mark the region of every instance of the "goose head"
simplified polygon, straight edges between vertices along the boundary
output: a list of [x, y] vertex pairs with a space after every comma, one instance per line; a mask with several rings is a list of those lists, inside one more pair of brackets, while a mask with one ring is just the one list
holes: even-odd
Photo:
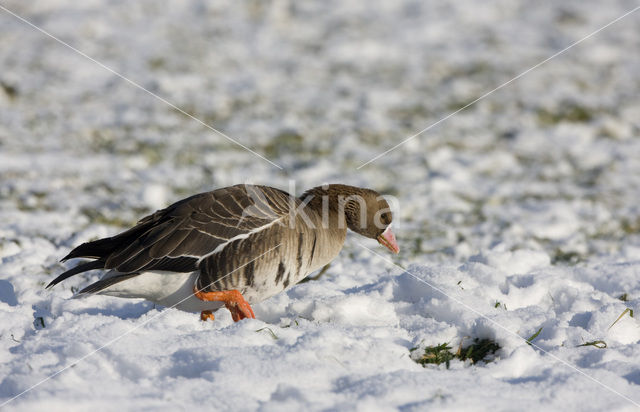
[[361, 189], [356, 192], [348, 196], [344, 200], [344, 210], [347, 227], [351, 230], [359, 234], [368, 238], [374, 239], [394, 253], [399, 253], [399, 247], [391, 228], [393, 217], [389, 204], [378, 192], [368, 189]]

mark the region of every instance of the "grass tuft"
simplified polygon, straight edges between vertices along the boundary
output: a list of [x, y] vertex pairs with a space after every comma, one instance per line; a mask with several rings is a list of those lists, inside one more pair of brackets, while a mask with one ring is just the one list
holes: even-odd
[[82, 208], [80, 213], [87, 217], [91, 223], [98, 224], [121, 227], [133, 226], [136, 222], [128, 221], [116, 216], [110, 217], [106, 215], [102, 212], [96, 209], [86, 208]]
[[622, 231], [626, 234], [635, 234], [640, 232], [640, 217], [637, 217], [633, 218], [626, 218], [622, 219], [621, 223], [621, 227]]
[[[493, 360], [494, 355], [501, 347], [494, 341], [490, 339], [483, 339], [475, 338], [472, 344], [464, 348], [462, 346], [462, 342], [456, 353], [454, 353], [448, 343], [443, 343], [438, 345], [425, 347], [423, 354], [418, 358], [413, 358], [414, 361], [424, 366], [430, 364], [434, 364], [438, 365], [444, 363], [447, 369], [450, 367], [450, 360], [457, 359], [462, 361], [471, 360], [472, 364], [482, 361], [489, 362]], [[410, 349], [411, 354], [419, 348], [415, 347]]]
[[593, 119], [595, 114], [593, 109], [579, 105], [578, 103], [567, 102], [562, 105], [562, 107], [556, 110], [550, 110], [546, 108], [540, 108], [537, 110], [538, 122], [544, 126], [551, 126], [562, 122], [581, 123], [585, 123], [589, 122]]
[[[448, 370], [450, 365], [450, 361], [457, 356], [451, 352], [451, 348], [447, 343], [443, 343], [435, 346], [427, 346], [424, 351], [423, 355], [418, 359], [414, 360], [418, 363], [422, 365], [433, 364], [440, 364], [445, 363]], [[412, 352], [418, 348], [413, 348], [409, 351]]]
[[273, 137], [268, 144], [264, 146], [264, 151], [268, 158], [276, 158], [284, 154], [293, 152], [298, 154], [304, 150], [304, 136], [293, 130], [284, 130]]
[[491, 361], [490, 356], [492, 357], [501, 347], [494, 341], [490, 339], [481, 339], [475, 338], [474, 343], [463, 350], [459, 350], [457, 356], [460, 360], [464, 361], [470, 359], [474, 364], [481, 360], [485, 360], [485, 362]]
[[570, 265], [574, 265], [582, 261], [583, 257], [577, 252], [573, 251], [564, 251], [560, 249], [556, 249], [553, 255], [551, 261], [553, 265], [561, 263]]

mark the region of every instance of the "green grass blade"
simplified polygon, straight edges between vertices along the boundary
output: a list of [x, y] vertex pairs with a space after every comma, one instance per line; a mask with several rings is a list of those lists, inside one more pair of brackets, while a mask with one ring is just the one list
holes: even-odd
[[543, 328], [544, 327], [540, 327], [534, 334], [527, 339], [526, 340], [527, 344], [530, 345], [533, 340], [538, 337], [538, 336], [541, 332]]

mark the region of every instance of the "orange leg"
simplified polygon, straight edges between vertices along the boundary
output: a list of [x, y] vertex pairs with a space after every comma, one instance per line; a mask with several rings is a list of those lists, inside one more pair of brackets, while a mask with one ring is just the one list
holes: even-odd
[[[248, 318], [256, 319], [255, 318], [254, 312], [249, 304], [238, 290], [203, 292], [194, 287], [194, 295], [199, 299], [205, 301], [219, 301], [224, 302], [226, 308], [231, 312], [233, 320], [236, 322], [243, 319]], [[204, 312], [208, 312], [213, 317], [210, 311], [203, 311], [201, 314], [201, 320], [205, 316], [209, 316]]]
[[213, 321], [215, 320], [215, 317], [212, 311], [206, 310], [205, 311], [201, 311], [201, 320], [204, 321], [210, 320]]

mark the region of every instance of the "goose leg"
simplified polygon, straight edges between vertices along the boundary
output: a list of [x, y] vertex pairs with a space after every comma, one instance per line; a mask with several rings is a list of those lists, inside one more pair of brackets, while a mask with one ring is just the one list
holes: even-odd
[[210, 320], [214, 321], [215, 319], [215, 317], [212, 311], [206, 310], [205, 311], [201, 311], [201, 320], [204, 321]]
[[[194, 287], [194, 295], [199, 299], [205, 301], [220, 301], [224, 303], [226, 308], [230, 311], [235, 322], [247, 318], [255, 319], [254, 313], [250, 305], [238, 290], [203, 292]], [[209, 318], [209, 314], [213, 318], [213, 314], [209, 311], [203, 311], [201, 314], [201, 319]]]

